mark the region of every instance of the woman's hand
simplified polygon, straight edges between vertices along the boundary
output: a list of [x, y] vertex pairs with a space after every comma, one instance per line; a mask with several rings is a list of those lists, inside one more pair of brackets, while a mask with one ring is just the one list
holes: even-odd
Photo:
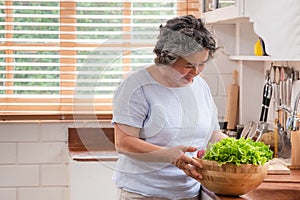
[[202, 175], [198, 172], [197, 168], [202, 168], [202, 165], [196, 160], [184, 154], [186, 152], [193, 152], [197, 150], [197, 148], [195, 147], [186, 147], [183, 146], [179, 147], [183, 153], [173, 161], [173, 164], [177, 167], [182, 170], [189, 176], [197, 180], [201, 180], [202, 179]]

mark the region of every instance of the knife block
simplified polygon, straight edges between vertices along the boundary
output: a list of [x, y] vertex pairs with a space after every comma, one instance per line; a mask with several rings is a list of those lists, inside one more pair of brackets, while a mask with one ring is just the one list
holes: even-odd
[[296, 130], [298, 131], [291, 131], [291, 165], [288, 167], [291, 169], [300, 169], [300, 130]]

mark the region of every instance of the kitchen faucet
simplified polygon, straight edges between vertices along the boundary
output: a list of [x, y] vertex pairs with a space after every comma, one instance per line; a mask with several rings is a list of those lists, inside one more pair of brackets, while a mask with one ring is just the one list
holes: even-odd
[[286, 112], [290, 115], [288, 118], [286, 125], [286, 129], [291, 131], [295, 131], [299, 129], [299, 126], [297, 126], [297, 122], [299, 122], [300, 120], [297, 116], [298, 105], [300, 100], [300, 91], [299, 91], [295, 99], [295, 101], [294, 106], [292, 111], [289, 106], [285, 105], [280, 105], [278, 108], [278, 110], [282, 110]]

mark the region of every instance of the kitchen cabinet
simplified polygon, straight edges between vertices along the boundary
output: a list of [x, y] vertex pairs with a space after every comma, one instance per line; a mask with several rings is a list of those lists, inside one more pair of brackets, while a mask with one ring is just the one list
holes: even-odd
[[71, 187], [70, 188], [71, 200], [81, 200], [85, 199], [90, 200], [112, 200], [116, 199], [117, 195], [117, 191], [114, 183], [112, 180], [112, 176], [116, 165], [116, 161], [107, 161], [89, 162], [85, 162], [71, 161], [70, 164]]
[[[215, 35], [218, 41], [218, 45], [220, 48], [221, 56], [216, 56], [216, 63], [231, 63], [231, 66], [227, 66], [233, 71], [238, 69], [239, 75], [240, 94], [239, 99], [239, 123], [244, 124], [250, 121], [258, 121], [262, 102], [262, 94], [266, 69], [270, 68], [271, 63], [276, 63], [288, 65], [292, 63], [296, 68], [300, 68], [300, 37], [298, 36], [300, 32], [300, 2], [296, 0], [279, 0], [275, 2], [271, 0], [259, 1], [261, 0], [236, 0], [234, 5], [203, 13], [203, 18]], [[255, 56], [253, 51], [255, 43], [260, 36], [266, 44], [266, 52], [271, 56]], [[272, 116], [268, 119], [272, 120]]]

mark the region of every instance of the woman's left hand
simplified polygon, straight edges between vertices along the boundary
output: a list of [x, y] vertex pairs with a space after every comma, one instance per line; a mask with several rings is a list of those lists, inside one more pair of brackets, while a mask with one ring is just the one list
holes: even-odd
[[[178, 158], [173, 161], [173, 164], [177, 167], [182, 170], [189, 176], [197, 180], [201, 180], [202, 178], [202, 176], [197, 169], [198, 168], [202, 168], [202, 165], [196, 160], [182, 153]], [[184, 152], [193, 152], [197, 150], [197, 148], [193, 147], [182, 147], [182, 149], [180, 149]]]

